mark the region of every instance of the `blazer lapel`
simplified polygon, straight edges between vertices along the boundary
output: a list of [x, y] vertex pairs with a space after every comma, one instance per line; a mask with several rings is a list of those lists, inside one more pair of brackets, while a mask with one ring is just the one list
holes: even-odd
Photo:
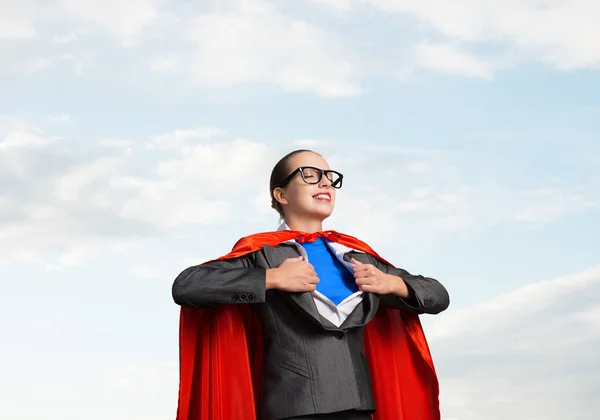
[[363, 294], [363, 299], [361, 303], [357, 305], [347, 318], [344, 321], [339, 328], [342, 329], [346, 329], [358, 327], [366, 325], [375, 315], [379, 306], [379, 296], [368, 292]]
[[[340, 328], [344, 329], [362, 326], [367, 324], [375, 315], [379, 307], [380, 300], [378, 295], [366, 292], [362, 294], [363, 298], [361, 304], [357, 305], [347, 318], [345, 319]], [[353, 251], [343, 253], [343, 260], [349, 263], [352, 258], [354, 258], [358, 261], [364, 264], [370, 263], [368, 256], [365, 253]]]
[[[264, 254], [267, 261], [271, 268], [277, 268], [288, 258], [293, 258], [301, 255], [298, 251], [295, 245], [273, 246], [263, 245]], [[308, 292], [289, 292], [284, 294], [295, 304], [321, 326], [323, 326], [320, 315], [314, 302], [312, 293]]]

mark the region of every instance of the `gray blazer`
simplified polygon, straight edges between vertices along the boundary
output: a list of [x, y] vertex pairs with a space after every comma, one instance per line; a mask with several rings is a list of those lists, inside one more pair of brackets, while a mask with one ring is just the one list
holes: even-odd
[[266, 290], [266, 269], [279, 267], [285, 259], [300, 256], [294, 244], [282, 244], [274, 247], [265, 246], [260, 250], [236, 259], [212, 262], [187, 268], [175, 279], [172, 290], [174, 301], [179, 305], [194, 308], [209, 308], [217, 305], [251, 303], [262, 324], [264, 339], [264, 356], [259, 413], [260, 420], [273, 420], [291, 417], [353, 410], [374, 412], [375, 406], [371, 390], [371, 380], [363, 345], [364, 326], [374, 317], [380, 304], [394, 308], [422, 313], [437, 314], [449, 306], [449, 296], [444, 286], [434, 279], [410, 274], [405, 270], [389, 266], [367, 254], [351, 251], [344, 255], [344, 260], [349, 261], [353, 257], [360, 262], [372, 264], [383, 272], [402, 277], [411, 291], [410, 299], [403, 299], [394, 295], [380, 295], [365, 293], [363, 300], [338, 328], [318, 313], [311, 293], [289, 293], [278, 290]]

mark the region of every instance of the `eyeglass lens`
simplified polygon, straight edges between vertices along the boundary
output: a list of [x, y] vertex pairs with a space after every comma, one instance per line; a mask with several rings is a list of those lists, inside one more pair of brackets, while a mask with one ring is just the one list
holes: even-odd
[[[315, 168], [306, 167], [302, 169], [302, 176], [305, 182], [311, 184], [315, 184], [321, 181], [323, 171]], [[325, 171], [326, 176], [333, 185], [337, 185], [340, 180], [340, 175], [334, 172], [330, 171]]]

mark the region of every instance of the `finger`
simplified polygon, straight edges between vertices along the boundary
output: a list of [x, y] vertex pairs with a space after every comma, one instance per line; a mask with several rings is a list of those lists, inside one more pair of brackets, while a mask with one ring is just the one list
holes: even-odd
[[312, 291], [316, 290], [316, 286], [317, 287], [315, 283], [307, 282], [299, 286], [298, 288], [303, 291]]
[[316, 275], [314, 276], [309, 276], [307, 279], [309, 283], [314, 284], [319, 283], [320, 281], [320, 280]]
[[316, 284], [308, 284], [306, 287], [306, 291], [310, 291], [311, 292], [316, 290]]
[[351, 257], [351, 263], [355, 264], [356, 265], [364, 265], [353, 257], [352, 259]]
[[366, 268], [356, 268], [354, 271], [355, 278], [358, 277], [362, 277], [371, 276], [374, 274], [371, 269], [364, 267]]
[[355, 273], [365, 273], [368, 275], [372, 276], [376, 275], [376, 268], [373, 266], [369, 264], [364, 264], [364, 265], [356, 267], [355, 268]]
[[378, 289], [376, 286], [372, 285], [361, 285], [363, 286], [359, 286], [359, 290], [363, 292], [370, 293], [378, 293]]
[[358, 265], [354, 267], [354, 272], [357, 273], [365, 273], [369, 272], [369, 267], [363, 264], [364, 265]]
[[360, 279], [368, 278], [369, 276], [370, 275], [366, 272], [356, 272], [358, 273], [354, 273], [354, 279], [358, 281]]
[[370, 277], [366, 276], [368, 277], [363, 277], [356, 279], [356, 283], [358, 286], [371, 285], [375, 283], [375, 279], [372, 277]]
[[312, 266], [308, 266], [301, 272], [307, 276], [317, 276], [317, 274], [315, 270]]

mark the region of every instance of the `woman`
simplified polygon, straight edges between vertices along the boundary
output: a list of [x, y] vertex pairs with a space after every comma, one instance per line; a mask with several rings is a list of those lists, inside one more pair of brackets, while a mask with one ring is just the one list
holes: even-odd
[[393, 267], [360, 240], [335, 232], [322, 230], [322, 222], [333, 213], [337, 189], [342, 186], [343, 175], [330, 169], [323, 156], [308, 150], [297, 150], [283, 157], [273, 169], [270, 181], [272, 204], [284, 221], [278, 231], [252, 235], [239, 241], [231, 253], [216, 260], [186, 269], [175, 279], [172, 297], [182, 307], [181, 328], [181, 370], [178, 420], [281, 419], [370, 419], [374, 419], [439, 420], [437, 378], [417, 315], [421, 313], [437, 314], [449, 306], [448, 292], [438, 281]]

